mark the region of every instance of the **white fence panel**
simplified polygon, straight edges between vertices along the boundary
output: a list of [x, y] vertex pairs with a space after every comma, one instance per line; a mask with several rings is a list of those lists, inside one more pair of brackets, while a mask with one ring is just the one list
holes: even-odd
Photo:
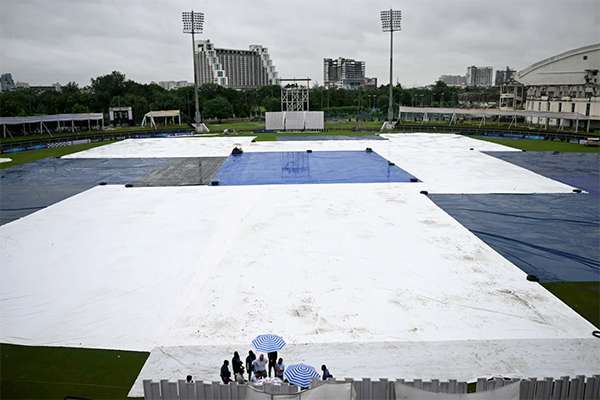
[[304, 111], [286, 111], [285, 114], [285, 130], [304, 130], [305, 126], [304, 121]]
[[266, 128], [268, 130], [284, 130], [284, 125], [285, 113], [283, 112], [266, 112], [265, 116]]
[[324, 129], [324, 112], [320, 111], [306, 111], [305, 114], [305, 129], [308, 130], [319, 130], [319, 131]]
[[395, 383], [395, 395], [397, 400], [482, 400], [519, 400], [519, 389], [520, 385], [517, 383], [511, 384], [495, 389], [473, 393], [460, 393], [456, 394], [433, 392], [423, 390], [400, 383]]

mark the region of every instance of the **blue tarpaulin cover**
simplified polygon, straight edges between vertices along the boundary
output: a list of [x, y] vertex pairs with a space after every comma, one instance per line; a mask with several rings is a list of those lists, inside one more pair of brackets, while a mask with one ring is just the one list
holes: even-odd
[[596, 196], [600, 196], [600, 153], [576, 153], [570, 152], [564, 153], [542, 152], [488, 152], [487, 154], [525, 168], [542, 175], [584, 190]]
[[600, 281], [600, 214], [598, 206], [598, 198], [587, 194], [570, 194], [531, 194], [525, 195], [503, 194], [479, 194], [457, 195], [435, 194], [429, 196], [434, 202], [490, 246], [524, 271], [537, 276], [542, 282], [559, 281]]
[[527, 273], [537, 275], [541, 281], [600, 281], [600, 154], [591, 153], [515, 152], [488, 152], [493, 156], [589, 192], [580, 194], [471, 194], [467, 195], [433, 194], [429, 197], [438, 205], [493, 248]]
[[8, 168], [0, 171], [0, 225], [4, 224], [27, 215], [86, 190], [102, 182], [119, 185], [130, 184], [141, 186], [175, 186], [189, 184], [207, 184], [214, 172], [222, 162], [223, 158], [209, 158], [149, 158], [145, 159], [133, 158], [120, 159], [116, 158], [106, 159], [71, 159], [47, 158]]
[[364, 183], [387, 182], [410, 182], [411, 178], [416, 179], [413, 175], [390, 163], [375, 152], [357, 151], [320, 151], [316, 152], [266, 152], [246, 153], [230, 156], [224, 163], [216, 177], [220, 185], [294, 184], [311, 183]]

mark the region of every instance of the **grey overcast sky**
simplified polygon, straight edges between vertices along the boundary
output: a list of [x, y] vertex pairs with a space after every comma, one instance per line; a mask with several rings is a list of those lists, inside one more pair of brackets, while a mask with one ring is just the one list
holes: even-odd
[[131, 79], [142, 82], [166, 80], [193, 80], [190, 37], [181, 32], [181, 11], [192, 9], [206, 13], [204, 38], [209, 38], [217, 47], [247, 48], [249, 44], [261, 44], [267, 47], [281, 77], [307, 76], [319, 82], [323, 80], [322, 61], [324, 57], [344, 57], [365, 60], [368, 76], [377, 76], [382, 84], [388, 81], [389, 36], [380, 30], [379, 11], [385, 8], [401, 9], [403, 13], [403, 30], [395, 35], [395, 79], [408, 87], [432, 83], [442, 74], [464, 74], [467, 65], [492, 65], [496, 70], [508, 66], [521, 69], [541, 59], [571, 49], [600, 41], [600, 0], [403, 0], [204, 0], [0, 0], [0, 72], [11, 72], [15, 80], [38, 84], [74, 81], [86, 86], [91, 78], [118, 69]]

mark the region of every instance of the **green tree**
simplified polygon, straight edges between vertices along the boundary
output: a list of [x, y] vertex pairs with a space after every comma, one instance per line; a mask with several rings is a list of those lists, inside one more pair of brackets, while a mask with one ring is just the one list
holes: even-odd
[[261, 104], [266, 110], [267, 111], [280, 111], [281, 105], [280, 99], [272, 96], [271, 96], [264, 98], [261, 103]]
[[203, 106], [203, 110], [205, 118], [214, 118], [219, 120], [233, 116], [233, 108], [230, 102], [225, 97], [221, 96], [217, 96], [216, 98], [206, 101]]

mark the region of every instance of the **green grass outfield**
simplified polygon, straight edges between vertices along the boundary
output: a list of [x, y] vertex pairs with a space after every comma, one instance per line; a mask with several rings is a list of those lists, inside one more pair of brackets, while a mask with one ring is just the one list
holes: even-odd
[[482, 136], [474, 136], [478, 139], [496, 143], [519, 149], [530, 151], [548, 151], [571, 152], [600, 152], [600, 146], [588, 146], [580, 144], [567, 143], [563, 142], [544, 140], [533, 140], [501, 138], [493, 138]]
[[542, 285], [569, 306], [590, 322], [600, 329], [600, 281], [594, 282], [565, 282], [543, 283]]
[[[265, 122], [261, 121], [244, 121], [242, 122], [234, 122], [212, 123], [207, 124], [207, 126], [212, 133], [218, 134], [222, 133], [224, 129], [233, 129], [237, 132], [252, 132], [255, 130], [260, 130], [265, 129]], [[339, 120], [337, 121], [325, 121], [325, 129], [341, 129], [349, 131], [358, 127], [362, 129], [378, 129], [382, 126], [383, 122], [377, 121], [366, 121], [357, 123], [356, 121]], [[324, 132], [324, 134], [332, 134], [332, 132]]]
[[23, 346], [0, 344], [0, 399], [63, 399], [68, 396], [91, 399], [125, 399], [149, 354], [144, 352], [54, 347]]
[[15, 153], [0, 154], [0, 157], [5, 158], [12, 158], [11, 162], [0, 163], [0, 169], [8, 168], [15, 165], [22, 164], [49, 157], [59, 157], [64, 155], [73, 153], [108, 144], [115, 142], [113, 141], [103, 141], [101, 142], [91, 143], [52, 148], [27, 151]]
[[316, 137], [321, 136], [358, 136], [362, 137], [373, 136], [377, 134], [377, 132], [362, 131], [342, 130], [336, 130], [334, 131], [327, 131], [322, 133], [300, 132], [295, 132], [259, 133], [251, 135], [256, 137], [256, 141], [277, 141], [279, 137], [303, 137], [312, 136]]

